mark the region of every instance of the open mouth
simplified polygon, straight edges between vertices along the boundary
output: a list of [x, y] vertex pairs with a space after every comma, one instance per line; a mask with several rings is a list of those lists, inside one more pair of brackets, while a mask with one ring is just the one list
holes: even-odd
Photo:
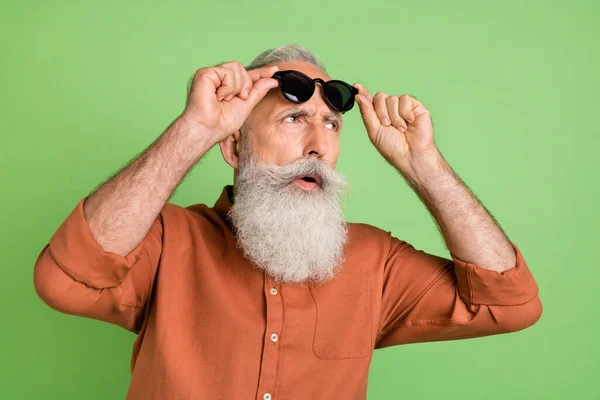
[[318, 190], [321, 186], [321, 182], [322, 184], [321, 178], [317, 175], [308, 175], [306, 176], [300, 176], [294, 179], [293, 182], [299, 185], [302, 189], [307, 190]]

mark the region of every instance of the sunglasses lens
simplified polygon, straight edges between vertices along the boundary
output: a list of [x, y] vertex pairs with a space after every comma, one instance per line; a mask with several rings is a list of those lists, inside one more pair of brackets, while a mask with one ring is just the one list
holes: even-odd
[[313, 89], [312, 82], [300, 74], [292, 73], [288, 73], [283, 76], [281, 80], [281, 89], [284, 96], [293, 102], [299, 103], [307, 101], [310, 99], [313, 93]]
[[352, 108], [354, 100], [354, 97], [350, 88], [342, 83], [336, 82], [332, 82], [324, 86], [324, 92], [326, 97], [334, 108], [335, 108], [339, 111], [346, 111]]

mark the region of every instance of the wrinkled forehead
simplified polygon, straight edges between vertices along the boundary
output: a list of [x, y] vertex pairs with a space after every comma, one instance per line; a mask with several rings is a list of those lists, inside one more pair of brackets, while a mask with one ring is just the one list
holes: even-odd
[[[270, 91], [259, 103], [252, 112], [252, 116], [259, 116], [265, 118], [270, 118], [279, 113], [284, 109], [293, 107], [306, 108], [314, 107], [313, 103], [309, 102], [298, 105], [286, 100], [282, 94], [279, 86]], [[279, 71], [292, 70], [300, 71], [312, 78], [320, 78], [327, 82], [332, 79], [327, 73], [317, 66], [310, 63], [299, 61], [288, 61], [275, 64], [279, 67]], [[323, 102], [324, 109], [328, 109]], [[316, 85], [320, 85], [318, 82]]]
[[289, 70], [296, 70], [301, 72], [307, 75], [312, 78], [320, 78], [326, 81], [331, 80], [328, 74], [317, 66], [313, 64], [307, 62], [299, 61], [288, 61], [274, 64], [278, 66], [280, 71]]

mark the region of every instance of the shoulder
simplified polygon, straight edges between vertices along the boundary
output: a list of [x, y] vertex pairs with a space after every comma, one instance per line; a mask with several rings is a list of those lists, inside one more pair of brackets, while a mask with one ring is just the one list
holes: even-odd
[[348, 233], [350, 240], [360, 242], [364, 244], [369, 243], [375, 243], [382, 244], [389, 243], [391, 238], [391, 232], [366, 223], [350, 222], [348, 224], [349, 228]]
[[177, 225], [180, 230], [185, 227], [212, 226], [217, 227], [221, 229], [225, 226], [225, 222], [221, 218], [215, 211], [214, 209], [203, 203], [194, 204], [187, 206], [183, 206], [168, 202], [167, 202], [161, 211], [160, 215], [165, 226], [170, 225]]
[[171, 202], [167, 202], [161, 211], [161, 214], [166, 215], [173, 217], [187, 218], [192, 217], [205, 217], [210, 215], [214, 213], [214, 210], [207, 205], [202, 203], [194, 204], [187, 206], [182, 206]]
[[388, 255], [392, 253], [405, 252], [409, 252], [414, 249], [410, 243], [393, 235], [392, 232], [366, 223], [348, 223], [349, 227], [348, 239], [350, 247], [359, 249], [363, 252], [368, 251], [372, 252], [376, 251], [383, 255]]
[[355, 250], [362, 254], [379, 254], [384, 257], [389, 253], [393, 245], [393, 240], [396, 239], [392, 236], [391, 232], [369, 224], [352, 222], [353, 223], [348, 223], [348, 249]]

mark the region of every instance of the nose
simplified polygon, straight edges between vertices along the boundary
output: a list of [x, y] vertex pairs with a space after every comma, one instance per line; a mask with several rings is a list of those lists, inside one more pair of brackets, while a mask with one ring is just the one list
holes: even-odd
[[328, 153], [329, 147], [327, 140], [327, 128], [323, 127], [316, 126], [312, 126], [306, 136], [308, 136], [303, 156], [312, 156], [322, 158]]
[[[324, 127], [322, 123], [317, 122], [310, 125], [307, 133], [308, 139], [305, 147], [303, 156], [314, 156], [322, 159], [327, 153], [329, 149], [328, 137], [331, 133], [328, 129]], [[315, 93], [309, 102], [314, 104], [317, 109], [323, 109], [328, 110], [328, 107], [323, 98], [322, 92], [322, 88], [320, 84], [316, 84]]]

